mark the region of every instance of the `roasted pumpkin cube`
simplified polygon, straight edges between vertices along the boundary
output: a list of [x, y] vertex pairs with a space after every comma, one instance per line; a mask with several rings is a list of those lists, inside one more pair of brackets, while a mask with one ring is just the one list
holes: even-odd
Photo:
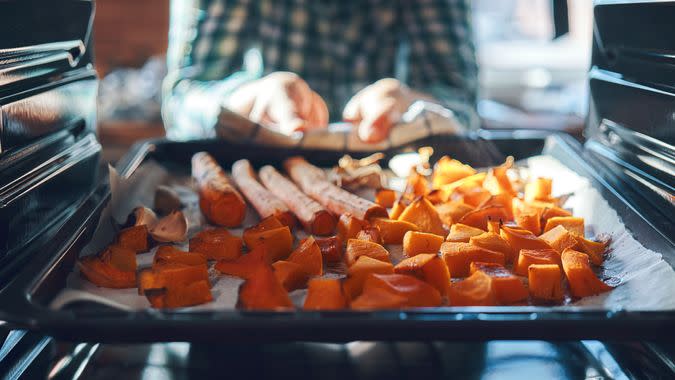
[[245, 279], [250, 278], [259, 266], [266, 264], [265, 253], [266, 247], [258, 247], [247, 253], [235, 260], [220, 260], [215, 264], [214, 268], [224, 274], [233, 276]]
[[560, 268], [557, 264], [534, 264], [529, 266], [528, 271], [529, 292], [533, 299], [558, 302], [563, 299], [562, 280], [562, 272]]
[[590, 260], [593, 264], [598, 266], [602, 264], [604, 260], [604, 256], [607, 250], [609, 244], [609, 240], [599, 241], [594, 241], [581, 237], [577, 236], [576, 239], [577, 243], [572, 249], [588, 254]]
[[155, 300], [158, 296], [164, 297], [167, 293], [163, 292], [152, 294], [147, 292], [164, 289], [185, 287], [193, 283], [201, 281], [209, 282], [207, 264], [190, 266], [186, 265], [165, 264], [142, 270], [139, 275], [139, 281], [138, 286], [139, 290], [139, 294], [150, 294], [149, 300], [153, 306], [157, 306]]
[[510, 220], [509, 215], [504, 207], [500, 206], [490, 206], [480, 209], [474, 210], [464, 215], [458, 222], [462, 224], [466, 225], [486, 231], [488, 220]]
[[294, 308], [287, 291], [284, 288], [275, 275], [270, 265], [267, 264], [256, 267], [254, 273], [239, 287], [237, 308], [249, 310], [270, 310], [287, 309]]
[[379, 244], [383, 244], [383, 240], [378, 226], [368, 226], [362, 230], [357, 234], [356, 239], [370, 241]]
[[540, 215], [535, 212], [529, 212], [525, 213], [520, 213], [515, 219], [516, 224], [521, 228], [529, 231], [536, 235], [540, 235], [541, 231], [541, 224]]
[[419, 229], [417, 226], [409, 222], [391, 219], [379, 218], [373, 218], [371, 221], [372, 225], [378, 227], [384, 244], [400, 244], [403, 242], [403, 238], [406, 232], [411, 231], [418, 231]]
[[382, 288], [373, 288], [357, 297], [351, 302], [350, 307], [357, 310], [369, 310], [392, 309], [396, 309], [403, 308], [406, 304], [407, 300], [406, 296], [401, 295]]
[[136, 257], [137, 252], [133, 249], [114, 244], [107, 247], [99, 255], [102, 261], [121, 271], [136, 271], [137, 264]]
[[444, 156], [438, 160], [434, 166], [432, 177], [432, 184], [433, 188], [439, 188], [444, 185], [449, 184], [470, 176], [476, 174], [476, 170], [470, 166], [460, 162], [447, 156]]
[[429, 186], [427, 178], [423, 175], [417, 172], [416, 168], [412, 167], [406, 181], [406, 186], [403, 195], [408, 195], [413, 198], [426, 195], [429, 191]]
[[560, 254], [556, 251], [552, 249], [546, 249], [532, 250], [524, 249], [519, 252], [517, 264], [515, 265], [514, 272], [519, 275], [524, 276], [528, 276], [528, 266], [535, 264], [550, 264], [561, 265]]
[[218, 228], [217, 229], [203, 230], [194, 235], [189, 241], [189, 251], [205, 255], [208, 259], [215, 260], [233, 260], [241, 256], [243, 244], [242, 238], [231, 235], [226, 229]]
[[162, 308], [174, 308], [194, 306], [207, 303], [213, 301], [213, 298], [208, 281], [201, 280], [182, 286], [168, 286], [163, 297]]
[[469, 226], [459, 223], [455, 223], [450, 227], [450, 232], [446, 238], [446, 241], [451, 242], [469, 242], [470, 238], [474, 236], [478, 236], [484, 233], [485, 231], [481, 229]]
[[446, 233], [439, 215], [432, 203], [423, 197], [421, 197], [414, 200], [402, 213], [397, 220], [404, 221], [414, 224], [418, 227], [419, 231], [433, 233], [439, 235], [445, 235]]
[[571, 293], [575, 297], [584, 297], [599, 294], [610, 290], [613, 288], [606, 284], [597, 277], [590, 266], [589, 257], [587, 254], [570, 249], [566, 249], [562, 254], [562, 266], [569, 283]]
[[364, 282], [368, 274], [394, 274], [394, 268], [392, 264], [388, 262], [382, 261], [366, 256], [360, 256], [353, 265], [348, 268], [348, 275], [343, 284], [344, 293], [348, 300], [352, 300], [361, 294]]
[[320, 238], [314, 239], [319, 246], [324, 262], [338, 262], [342, 261], [343, 253], [343, 245], [338, 236], [334, 236], [325, 238]]
[[80, 275], [92, 283], [100, 287], [120, 289], [127, 288], [132, 288], [136, 286], [136, 271], [123, 271], [103, 261], [98, 256], [93, 255], [81, 258], [78, 262], [78, 267], [80, 271]]
[[435, 288], [427, 283], [412, 276], [397, 274], [391, 274], [387, 275], [381, 274], [369, 274], [365, 281], [362, 294], [351, 303], [352, 308], [361, 308], [362, 304], [361, 298], [370, 298], [369, 293], [373, 292], [377, 293], [382, 290], [402, 297], [406, 300], [399, 307], [432, 307], [441, 305], [441, 295]]
[[389, 253], [382, 245], [368, 241], [355, 239], [348, 239], [347, 246], [345, 253], [345, 259], [348, 266], [353, 265], [360, 256], [368, 256], [375, 259], [387, 262], [390, 262]]
[[485, 202], [490, 198], [492, 194], [487, 190], [479, 186], [472, 186], [463, 185], [454, 190], [454, 191], [450, 196], [449, 200], [456, 201], [460, 201], [465, 203], [475, 208], [478, 208], [478, 206]]
[[450, 201], [435, 206], [438, 213], [443, 223], [447, 226], [451, 226], [460, 219], [466, 214], [475, 208], [460, 201]]
[[[447, 202], [455, 192], [461, 193], [469, 189], [481, 189], [483, 183], [486, 177], [486, 172], [481, 172], [455, 181], [441, 186], [439, 190], [440, 190], [442, 199]], [[483, 191], [488, 194], [490, 192]]]
[[293, 236], [289, 228], [290, 227], [285, 226], [277, 228], [265, 230], [256, 233], [252, 233], [244, 236], [245, 242], [249, 249], [254, 249], [260, 247], [265, 247], [265, 258], [268, 263], [272, 263], [275, 261], [286, 258], [292, 252]]
[[497, 263], [501, 265], [505, 265], [505, 257], [503, 253], [489, 250], [467, 243], [446, 242], [441, 245], [441, 254], [447, 265], [451, 278], [464, 277], [469, 275], [471, 262], [480, 262]]
[[309, 281], [307, 294], [303, 308], [306, 310], [337, 310], [347, 308], [347, 302], [342, 289], [342, 285], [339, 279], [317, 278]]
[[395, 203], [391, 209], [389, 213], [389, 218], [393, 220], [397, 220], [400, 215], [410, 202], [405, 201], [402, 199], [398, 199]]
[[572, 248], [577, 244], [577, 240], [575, 236], [568, 231], [561, 225], [557, 225], [556, 227], [546, 232], [539, 237], [550, 245], [554, 249], [560, 253], [568, 248]]
[[508, 171], [513, 165], [514, 158], [509, 155], [503, 164], [489, 169], [483, 185], [491, 194], [500, 194], [504, 193], [511, 194], [515, 194], [510, 180], [507, 174]]
[[323, 265], [322, 256], [320, 248], [312, 236], [302, 240], [298, 246], [291, 254], [288, 259], [288, 261], [296, 263], [301, 266], [302, 270], [306, 272], [310, 276], [321, 276], [323, 273]]
[[310, 274], [298, 263], [282, 260], [272, 263], [275, 275], [278, 280], [287, 291], [291, 291], [305, 287]]
[[207, 265], [207, 259], [205, 255], [200, 253], [186, 252], [180, 250], [172, 246], [162, 246], [157, 250], [153, 259], [153, 265], [173, 264], [194, 265]]
[[345, 242], [349, 239], [356, 238], [359, 232], [368, 226], [368, 222], [357, 218], [348, 213], [346, 213], [341, 215], [338, 221], [337, 228], [338, 234], [337, 234], [341, 241]]
[[523, 249], [551, 249], [552, 247], [546, 242], [538, 237], [528, 230], [510, 227], [503, 225], [500, 230], [500, 235], [515, 251], [519, 251]]
[[376, 191], [375, 198], [375, 202], [383, 207], [388, 208], [392, 208], [397, 198], [397, 194], [394, 190], [383, 188], [381, 188]]
[[139, 225], [126, 228], [120, 231], [117, 236], [117, 245], [133, 250], [137, 253], [146, 252], [149, 250], [148, 236], [148, 229], [146, 225]]
[[404, 235], [403, 244], [403, 250], [408, 257], [411, 257], [423, 253], [437, 253], [439, 250], [441, 245], [444, 241], [444, 237], [439, 235], [416, 231], [409, 231]]
[[493, 285], [493, 278], [481, 271], [475, 271], [472, 275], [461, 281], [452, 283], [449, 292], [449, 302], [451, 306], [497, 306], [497, 297], [495, 289]]
[[537, 177], [534, 181], [527, 183], [525, 187], [524, 198], [527, 202], [538, 200], [542, 201], [546, 201], [551, 198], [552, 188], [552, 178]]
[[[501, 194], [493, 195], [486, 200], [478, 206], [479, 209], [483, 209], [489, 207], [502, 207], [506, 215], [505, 221], [512, 221], [514, 218], [513, 214], [512, 207], [514, 195], [506, 193]], [[494, 218], [492, 220], [500, 220]]]
[[490, 232], [485, 232], [479, 235], [470, 237], [469, 243], [476, 246], [493, 251], [503, 253], [507, 262], [512, 262], [516, 259], [517, 253], [498, 233]]
[[492, 263], [472, 262], [470, 266], [471, 275], [477, 271], [481, 271], [492, 278], [492, 284], [494, 288], [497, 299], [500, 304], [508, 305], [526, 300], [528, 296], [528, 292], [521, 279], [514, 275], [503, 266], [499, 264]]
[[572, 213], [560, 207], [556, 206], [549, 207], [545, 207], [541, 212], [541, 226], [545, 226], [549, 219], [555, 217], [559, 217], [572, 216]]
[[572, 234], [576, 236], [585, 237], [584, 232], [585, 228], [584, 219], [579, 217], [567, 216], [556, 216], [548, 219], [544, 228], [544, 232], [547, 232], [559, 226], [563, 227]]
[[397, 265], [394, 268], [395, 273], [411, 275], [428, 283], [438, 290], [442, 296], [446, 296], [450, 285], [450, 275], [446, 263], [435, 253], [431, 254], [420, 254], [403, 260]]

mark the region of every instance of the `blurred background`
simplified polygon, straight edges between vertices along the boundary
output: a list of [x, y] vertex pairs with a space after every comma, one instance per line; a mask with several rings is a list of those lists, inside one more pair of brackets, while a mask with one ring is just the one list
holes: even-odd
[[[592, 2], [587, 0], [473, 0], [474, 35], [477, 49], [480, 77], [480, 87], [478, 109], [485, 128], [522, 128], [560, 130], [576, 134], [580, 133], [588, 106], [588, 92], [586, 86], [586, 75], [590, 61], [592, 30]], [[166, 71], [165, 56], [168, 40], [170, 0], [97, 0], [94, 27], [94, 41], [96, 68], [102, 79], [99, 92], [99, 136], [105, 148], [104, 159], [113, 161], [120, 157], [135, 140], [163, 136], [164, 132], [160, 114], [160, 83]]]

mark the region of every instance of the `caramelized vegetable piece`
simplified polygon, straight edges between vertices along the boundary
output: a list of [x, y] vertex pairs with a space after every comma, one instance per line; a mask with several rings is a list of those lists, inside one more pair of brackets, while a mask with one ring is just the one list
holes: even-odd
[[562, 208], [555, 206], [549, 207], [544, 208], [541, 212], [541, 226], [545, 226], [549, 219], [555, 217], [559, 217], [572, 216], [572, 213]]
[[552, 217], [547, 220], [544, 230], [545, 233], [559, 226], [563, 227], [572, 234], [580, 237], [584, 237], [584, 229], [585, 231], [584, 219], [579, 217], [565, 216], [559, 216], [555, 217]]
[[528, 266], [535, 264], [548, 264], [561, 265], [560, 254], [556, 251], [552, 249], [530, 250], [524, 249], [519, 252], [517, 264], [515, 265], [514, 272], [519, 275], [524, 276], [528, 276]]
[[405, 296], [395, 293], [383, 288], [373, 288], [357, 297], [356, 299], [352, 301], [350, 305], [352, 309], [361, 310], [395, 309], [401, 308], [405, 306], [407, 300]]
[[255, 271], [258, 267], [263, 265], [266, 263], [265, 258], [265, 247], [259, 247], [232, 261], [223, 260], [219, 261], [215, 264], [214, 268], [224, 274], [238, 277], [244, 279], [249, 278]]
[[474, 236], [469, 239], [469, 243], [476, 246], [493, 251], [503, 253], [507, 262], [512, 262], [516, 260], [517, 252], [511, 248], [511, 247], [499, 234], [492, 232], [486, 232], [480, 235]]
[[291, 254], [288, 259], [288, 261], [296, 263], [301, 266], [302, 270], [311, 276], [321, 276], [323, 273], [323, 265], [322, 256], [320, 248], [312, 236], [310, 236], [300, 242], [298, 246]]
[[576, 237], [577, 244], [572, 248], [578, 251], [588, 254], [590, 260], [593, 264], [598, 266], [602, 264], [604, 260], [604, 256], [607, 250], [609, 240], [600, 241], [598, 242], [586, 239], [582, 237]]
[[356, 238], [359, 232], [368, 226], [368, 223], [362, 220], [358, 219], [354, 217], [350, 214], [344, 214], [339, 217], [337, 228], [338, 236], [343, 243], [349, 239]]
[[207, 259], [205, 255], [200, 253], [184, 252], [172, 246], [161, 246], [156, 252], [153, 261], [153, 265], [173, 264], [192, 265], [207, 265]]
[[552, 179], [540, 177], [529, 183], [525, 185], [525, 190], [524, 199], [528, 202], [536, 200], [545, 201], [549, 200], [551, 198], [552, 186]]
[[402, 244], [404, 236], [408, 231], [416, 231], [420, 229], [414, 224], [409, 222], [397, 220], [381, 218], [373, 218], [371, 221], [372, 225], [378, 227], [380, 231], [383, 243], [386, 244]]
[[493, 279], [482, 271], [476, 271], [469, 277], [461, 281], [452, 284], [449, 291], [449, 301], [451, 306], [497, 306], [497, 300], [496, 292], [493, 285]]
[[101, 260], [98, 256], [93, 255], [81, 258], [78, 263], [81, 276], [96, 285], [100, 287], [121, 289], [126, 288], [132, 288], [136, 286], [136, 271], [122, 271], [107, 263]]
[[445, 261], [452, 278], [465, 277], [469, 275], [471, 262], [478, 262], [497, 263], [501, 265], [505, 265], [505, 259], [504, 254], [478, 247], [468, 243], [464, 243], [446, 242], [441, 245], [441, 252], [442, 256]]
[[197, 281], [184, 286], [170, 286], [166, 289], [166, 293], [163, 298], [163, 305], [160, 307], [169, 308], [188, 307], [207, 303], [213, 301], [213, 297], [210, 290], [210, 284], [204, 280]]
[[[440, 190], [442, 199], [447, 202], [451, 198], [452, 194], [458, 191], [461, 193], [467, 190], [476, 188], [480, 189], [486, 177], [486, 172], [481, 172], [458, 180], [441, 186], [439, 190]], [[484, 192], [489, 196], [489, 192], [485, 191]]]
[[148, 229], [146, 225], [135, 226], [126, 228], [120, 231], [117, 236], [117, 245], [126, 248], [134, 250], [137, 253], [145, 252], [149, 250], [148, 237]]
[[444, 185], [449, 184], [470, 176], [476, 174], [476, 170], [469, 166], [447, 156], [443, 156], [434, 166], [432, 178], [432, 184], [433, 188], [439, 188]]
[[516, 224], [523, 229], [527, 230], [531, 232], [536, 235], [540, 235], [541, 231], [540, 217], [538, 213], [534, 212], [528, 212], [526, 213], [520, 213], [515, 219]]
[[439, 250], [441, 245], [444, 241], [444, 237], [439, 235], [416, 231], [409, 231], [404, 235], [403, 242], [403, 251], [409, 258], [422, 253], [432, 253], [436, 254]]
[[394, 274], [394, 268], [391, 263], [382, 261], [366, 256], [360, 256], [353, 265], [348, 268], [348, 275], [343, 284], [344, 293], [348, 300], [352, 300], [362, 293], [363, 284], [368, 274]]
[[309, 281], [307, 294], [303, 308], [306, 310], [337, 310], [347, 308], [347, 303], [342, 290], [342, 286], [339, 279], [322, 279], [317, 278]]
[[282, 260], [272, 263], [275, 275], [284, 288], [289, 292], [298, 289], [305, 287], [310, 274], [298, 263]]
[[224, 229], [213, 229], [200, 231], [189, 240], [189, 251], [205, 255], [208, 259], [215, 260], [234, 260], [241, 256], [243, 244], [241, 237], [234, 236]]
[[[192, 266], [169, 264], [165, 264], [142, 270], [139, 275], [139, 294], [144, 294], [152, 296], [167, 296], [164, 292], [157, 293], [152, 291], [159, 291], [163, 289], [175, 289], [181, 287], [185, 287], [195, 282], [204, 281], [208, 282], [208, 270], [206, 265], [196, 265]], [[148, 300], [155, 306], [153, 298]]]
[[352, 303], [352, 308], [358, 308], [362, 305], [360, 299], [364, 297], [369, 298], [369, 293], [374, 291], [376, 294], [381, 290], [403, 297], [405, 300], [401, 307], [432, 307], [441, 305], [441, 295], [435, 288], [427, 283], [412, 276], [397, 274], [391, 274], [387, 275], [381, 274], [369, 274], [365, 281], [362, 294]]
[[265, 247], [265, 260], [269, 263], [288, 257], [292, 250], [293, 240], [293, 236], [290, 230], [287, 226], [278, 228], [265, 230], [258, 232], [250, 232], [246, 235], [244, 235], [244, 241], [249, 249], [254, 249], [260, 247]]
[[503, 266], [498, 264], [492, 263], [472, 262], [470, 266], [470, 273], [472, 274], [479, 270], [492, 278], [492, 285], [495, 291], [496, 297], [500, 304], [508, 305], [526, 300], [528, 296], [528, 292], [521, 279], [511, 273]]
[[497, 234], [499, 235], [503, 221], [497, 220], [490, 218], [489, 217], [487, 224], [487, 231], [493, 233]]
[[469, 226], [459, 223], [455, 223], [450, 227], [450, 232], [446, 238], [446, 241], [451, 242], [469, 242], [470, 238], [474, 236], [478, 236], [484, 233], [485, 231], [481, 229]]
[[446, 296], [450, 285], [450, 275], [446, 263], [435, 254], [421, 254], [405, 259], [398, 264], [394, 268], [395, 273], [411, 275], [428, 283], [438, 290], [442, 296]]
[[466, 214], [474, 209], [473, 207], [464, 203], [460, 201], [452, 201], [444, 203], [435, 206], [438, 213], [441, 219], [445, 225], [450, 226], [454, 223], [462, 218]]
[[487, 230], [487, 223], [489, 219], [496, 220], [509, 220], [509, 216], [505, 208], [501, 206], [489, 206], [484, 208], [472, 211], [464, 215], [458, 222], [485, 231]]
[[529, 266], [528, 271], [529, 292], [533, 299], [560, 302], [563, 298], [563, 292], [561, 283], [562, 279], [562, 272], [559, 266], [555, 264], [534, 264]]
[[117, 245], [110, 245], [105, 250], [100, 253], [100, 259], [104, 262], [121, 271], [136, 271], [137, 264], [136, 257], [136, 252], [135, 250]]
[[270, 216], [260, 220], [257, 224], [249, 228], [245, 229], [244, 236], [251, 233], [257, 233], [262, 231], [280, 228], [284, 226], [279, 219], [274, 216]]
[[389, 262], [389, 252], [381, 245], [369, 241], [354, 239], [348, 239], [347, 246], [345, 253], [345, 260], [348, 266], [352, 266], [360, 256], [367, 256], [382, 261]]
[[362, 240], [370, 241], [379, 244], [383, 244], [383, 240], [378, 226], [369, 226], [359, 232], [356, 237], [357, 239]]
[[461, 201], [475, 208], [490, 199], [491, 193], [487, 190], [481, 187], [477, 186], [471, 187], [465, 186], [461, 186], [454, 191], [450, 196], [450, 200], [457, 201]]
[[552, 247], [546, 242], [530, 232], [531, 231], [506, 226], [502, 225], [500, 232], [500, 236], [516, 251], [519, 251], [523, 249], [551, 249]]
[[439, 235], [445, 235], [446, 233], [439, 215], [434, 206], [424, 197], [420, 197], [411, 203], [403, 212], [397, 220], [409, 222], [415, 225], [423, 232], [427, 232]]
[[243, 198], [227, 178], [223, 170], [213, 158], [207, 152], [199, 152], [192, 156], [192, 175], [195, 180], [198, 191], [200, 208], [202, 213], [208, 221], [214, 224], [226, 227], [235, 227], [241, 225], [246, 213], [246, 204]]
[[342, 261], [343, 253], [343, 245], [338, 236], [334, 236], [330, 237], [324, 238], [319, 238], [315, 239], [320, 248], [324, 263], [325, 262], [338, 262]]
[[407, 203], [400, 199], [396, 201], [391, 210], [389, 213], [389, 218], [393, 220], [397, 220], [400, 215], [404, 210], [407, 207]]
[[383, 207], [387, 208], [391, 208], [393, 207], [397, 197], [396, 191], [389, 189], [381, 188], [376, 191], [375, 198], [375, 202]]
[[513, 165], [514, 158], [509, 156], [502, 165], [495, 167], [489, 169], [488, 173], [483, 185], [491, 194], [500, 194], [504, 193], [511, 194], [516, 194], [508, 177], [507, 172]]
[[417, 172], [416, 168], [412, 167], [408, 176], [405, 189], [403, 195], [413, 198], [426, 195], [429, 191], [429, 186], [426, 177]]
[[574, 247], [577, 243], [577, 239], [568, 231], [561, 225], [557, 225], [556, 227], [541, 235], [540, 238], [547, 243], [554, 249], [560, 253], [566, 249]]
[[240, 286], [237, 305], [237, 308], [249, 310], [273, 310], [294, 308], [287, 292], [280, 283], [269, 265], [259, 265], [250, 277]]
[[562, 266], [569, 283], [571, 293], [575, 297], [584, 297], [599, 294], [611, 290], [612, 287], [604, 283], [595, 275], [590, 266], [588, 255], [571, 249], [566, 249], [562, 254]]
[[[503, 221], [510, 221], [514, 219], [512, 208], [513, 201], [514, 195], [505, 193], [493, 195], [477, 207], [480, 209], [497, 206], [498, 207], [502, 207], [505, 212], [507, 216]], [[491, 218], [494, 220], [500, 220], [497, 218]]]

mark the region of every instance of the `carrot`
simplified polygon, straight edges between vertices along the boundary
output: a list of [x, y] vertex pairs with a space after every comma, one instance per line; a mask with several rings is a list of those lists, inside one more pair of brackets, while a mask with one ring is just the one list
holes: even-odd
[[373, 202], [366, 200], [339, 187], [331, 183], [326, 177], [324, 172], [317, 167], [312, 165], [300, 157], [293, 157], [286, 160], [284, 164], [286, 170], [303, 191], [316, 200], [334, 214], [339, 215], [349, 213], [355, 217], [362, 220], [367, 220], [373, 217], [382, 217], [387, 218], [388, 214], [385, 208]]
[[263, 166], [258, 173], [261, 181], [269, 191], [284, 202], [287, 206], [296, 216], [309, 233], [319, 235], [327, 235], [332, 233], [336, 225], [336, 218], [318, 203], [306, 195], [292, 182], [281, 174], [273, 166]]
[[199, 196], [200, 209], [209, 222], [222, 226], [229, 227], [239, 226], [242, 222], [246, 213], [246, 204], [243, 198], [227, 178], [223, 170], [218, 164], [212, 156], [205, 152], [199, 152], [192, 156], [192, 174], [195, 180]]
[[256, 180], [254, 170], [248, 160], [243, 159], [235, 162], [232, 166], [232, 178], [242, 193], [257, 211], [261, 218], [265, 218], [271, 216], [275, 216], [282, 224], [291, 228], [295, 227], [295, 216], [283, 202]]

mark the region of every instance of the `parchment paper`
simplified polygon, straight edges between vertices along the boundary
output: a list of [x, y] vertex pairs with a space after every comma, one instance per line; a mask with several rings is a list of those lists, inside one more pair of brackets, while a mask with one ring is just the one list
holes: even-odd
[[[620, 217], [590, 184], [588, 180], [571, 171], [555, 158], [548, 156], [535, 156], [525, 161], [525, 168], [520, 174], [535, 177], [540, 176], [553, 177], [553, 195], [573, 193], [564, 206], [585, 219], [587, 238], [606, 233], [611, 236], [610, 251], [603, 266], [600, 276], [616, 288], [610, 292], [580, 300], [574, 303], [554, 307], [560, 309], [643, 310], [675, 310], [675, 271], [661, 258], [661, 254], [647, 249], [634, 239], [621, 221]], [[177, 178], [171, 176], [164, 167], [154, 162], [147, 162], [140, 166], [131, 179], [123, 179], [111, 168], [110, 177], [113, 196], [109, 205], [102, 213], [101, 220], [92, 240], [82, 251], [81, 256], [93, 254], [105, 247], [114, 238], [114, 218], [120, 224], [133, 208], [140, 205], [152, 206], [155, 188], [162, 183], [177, 190], [186, 206], [184, 210], [190, 226], [189, 237], [207, 225], [199, 211], [196, 194], [192, 191], [189, 177]], [[68, 277], [66, 286], [51, 303], [50, 307], [57, 309], [75, 301], [89, 300], [126, 310], [137, 310], [151, 307], [146, 298], [137, 294], [137, 288], [123, 290], [100, 288], [82, 279], [76, 269]], [[231, 276], [221, 275], [211, 267], [210, 272], [214, 302], [181, 310], [213, 310], [234, 309], [237, 299], [237, 292], [242, 280]], [[149, 252], [137, 256], [139, 268], [150, 266], [156, 248]], [[403, 258], [401, 245], [387, 246], [394, 265]], [[346, 269], [343, 264], [328, 268], [327, 277], [343, 276]], [[296, 306], [302, 306], [306, 290], [298, 290], [291, 293], [291, 297]], [[259, 219], [250, 206], [244, 224], [249, 227]], [[391, 187], [398, 187], [402, 181], [393, 178]], [[234, 229], [233, 234], [242, 234], [242, 229]], [[306, 236], [301, 232], [295, 235], [300, 239]], [[360, 194], [370, 198], [374, 194]], [[188, 248], [185, 241], [183, 248]]]

